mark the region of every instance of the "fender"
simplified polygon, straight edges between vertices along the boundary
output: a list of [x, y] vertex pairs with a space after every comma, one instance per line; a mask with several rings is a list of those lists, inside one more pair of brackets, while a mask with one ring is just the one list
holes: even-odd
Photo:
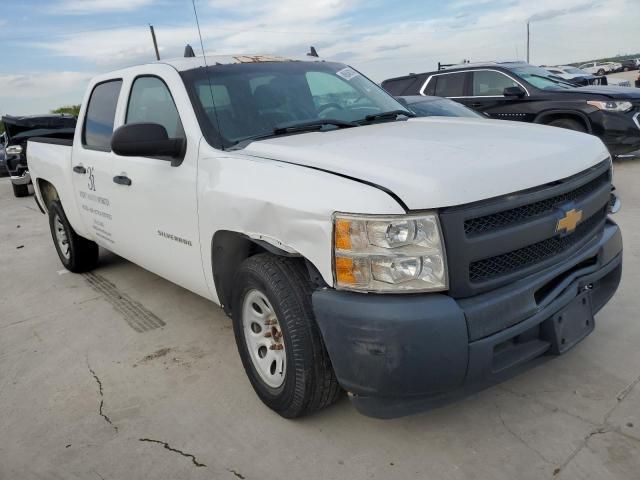
[[561, 115], [568, 116], [579, 117], [586, 126], [587, 130], [587, 133], [593, 133], [592, 128], [591, 122], [588, 116], [582, 112], [578, 110], [566, 109], [553, 109], [542, 112], [535, 118], [533, 123], [541, 124], [545, 124], [545, 119], [551, 116]]
[[233, 279], [238, 268], [243, 261], [253, 255], [263, 252], [268, 252], [275, 255], [300, 258], [304, 260], [310, 275], [310, 280], [315, 284], [322, 281], [317, 269], [311, 262], [287, 245], [272, 237], [253, 233], [248, 234], [227, 230], [219, 230], [215, 234], [211, 242], [213, 276], [218, 297], [221, 306], [227, 315], [231, 315], [231, 302], [233, 286]]

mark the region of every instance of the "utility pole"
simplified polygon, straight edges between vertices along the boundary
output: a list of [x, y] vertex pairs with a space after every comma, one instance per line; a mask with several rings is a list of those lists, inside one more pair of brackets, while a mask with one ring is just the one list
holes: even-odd
[[530, 61], [530, 23], [531, 22], [527, 21], [527, 43], [526, 41], [527, 51], [526, 55], [527, 63], [531, 62]]
[[153, 25], [149, 25], [150, 30], [154, 47], [155, 51], [156, 58], [159, 62], [160, 59], [160, 56], [157, 43], [154, 29]]

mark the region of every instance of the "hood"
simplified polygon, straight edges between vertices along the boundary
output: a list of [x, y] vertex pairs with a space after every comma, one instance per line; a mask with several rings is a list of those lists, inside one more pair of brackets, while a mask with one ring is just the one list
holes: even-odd
[[427, 117], [324, 132], [307, 133], [251, 142], [240, 154], [281, 161], [326, 170], [382, 186], [396, 194], [412, 210], [430, 209], [465, 204], [535, 187], [573, 175], [607, 158], [609, 154], [605, 146], [597, 137], [559, 128], [499, 120], [444, 117]]
[[77, 121], [76, 117], [68, 115], [50, 115], [28, 116], [16, 116], [4, 115], [1, 119], [4, 124], [9, 142], [13, 141], [23, 141], [30, 137], [41, 136], [47, 136], [52, 130], [67, 129], [74, 129]]
[[558, 90], [557, 93], [579, 93], [599, 95], [614, 99], [625, 99], [640, 100], [640, 89], [629, 87], [621, 87], [612, 85], [598, 86], [591, 85], [589, 86], [579, 87], [573, 90]]

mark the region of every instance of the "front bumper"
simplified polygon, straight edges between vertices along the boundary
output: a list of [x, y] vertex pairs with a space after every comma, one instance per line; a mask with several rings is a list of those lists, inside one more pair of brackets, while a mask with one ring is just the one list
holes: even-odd
[[626, 154], [640, 150], [640, 111], [635, 109], [626, 113], [619, 113], [599, 111], [590, 114], [593, 133], [601, 138], [613, 156], [617, 156]]
[[[313, 308], [339, 382], [360, 412], [382, 418], [402, 416], [438, 406], [503, 380], [540, 361], [568, 350], [593, 330], [593, 315], [603, 307], [616, 291], [621, 277], [622, 257], [622, 239], [617, 225], [608, 219], [603, 233], [566, 261], [510, 285], [471, 298], [455, 299], [445, 294], [397, 295], [368, 295], [324, 289], [313, 293]], [[570, 326], [559, 327], [563, 315], [572, 318]]]
[[10, 177], [11, 181], [14, 185], [27, 185], [31, 184], [31, 177], [29, 171], [24, 171], [19, 175], [13, 175]]

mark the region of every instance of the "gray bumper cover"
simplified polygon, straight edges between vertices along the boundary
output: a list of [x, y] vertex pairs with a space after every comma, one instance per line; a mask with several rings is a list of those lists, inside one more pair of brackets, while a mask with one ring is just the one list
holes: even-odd
[[[566, 261], [505, 287], [474, 297], [458, 300], [443, 294], [389, 295], [361, 294], [324, 289], [313, 293], [314, 311], [339, 382], [349, 393], [354, 404], [363, 414], [385, 418], [405, 415], [437, 406], [503, 380], [544, 359], [568, 349], [593, 330], [592, 315], [602, 308], [615, 292], [620, 281], [622, 262], [622, 239], [617, 225], [608, 219], [603, 233]], [[560, 346], [557, 338], [553, 338], [554, 316], [575, 304], [577, 298], [591, 311], [579, 311], [573, 315], [584, 315], [588, 328], [570, 345]]]

